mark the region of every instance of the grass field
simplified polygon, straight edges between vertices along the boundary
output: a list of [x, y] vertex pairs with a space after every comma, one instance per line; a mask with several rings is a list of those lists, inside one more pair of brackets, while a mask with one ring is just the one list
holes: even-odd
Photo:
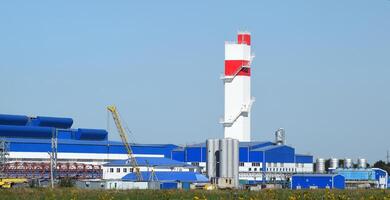
[[131, 200], [166, 199], [189, 199], [200, 200], [206, 199], [210, 200], [217, 199], [263, 199], [267, 200], [278, 199], [290, 199], [288, 200], [309, 199], [329, 200], [338, 199], [353, 199], [351, 200], [360, 199], [373, 199], [390, 200], [390, 190], [293, 190], [266, 190], [257, 192], [243, 191], [205, 191], [197, 190], [191, 191], [169, 190], [134, 190], [128, 191], [106, 190], [84, 190], [68, 188], [62, 189], [47, 189], [41, 188], [37, 189], [23, 188], [18, 189], [4, 189], [0, 190], [0, 199], [19, 199], [24, 200], [43, 199], [50, 199], [55, 200], [59, 199], [74, 200], [104, 200], [127, 199]]

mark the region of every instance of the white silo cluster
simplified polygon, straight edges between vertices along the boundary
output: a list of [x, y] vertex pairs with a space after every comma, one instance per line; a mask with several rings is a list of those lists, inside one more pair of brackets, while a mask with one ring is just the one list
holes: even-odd
[[208, 139], [206, 142], [207, 159], [207, 163], [206, 168], [209, 179], [214, 179], [218, 181], [221, 177], [224, 181], [225, 180], [238, 189], [239, 183], [239, 141], [235, 139], [227, 138], [223, 139]]
[[[354, 168], [354, 164], [352, 159], [350, 158], [346, 158], [343, 160], [343, 164], [344, 165], [340, 166], [340, 160], [336, 158], [330, 158], [329, 161], [329, 165], [328, 170], [334, 170], [340, 168], [345, 168], [347, 169]], [[315, 171], [318, 173], [325, 173], [327, 169], [326, 170], [325, 164], [326, 160], [323, 158], [317, 158], [316, 163], [316, 167]], [[359, 158], [358, 160], [357, 158], [357, 167], [355, 168], [363, 169], [367, 168], [367, 160], [363, 158]]]

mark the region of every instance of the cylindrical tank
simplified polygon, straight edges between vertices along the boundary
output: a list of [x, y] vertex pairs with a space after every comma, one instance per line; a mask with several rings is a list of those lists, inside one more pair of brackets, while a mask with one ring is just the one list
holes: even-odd
[[325, 159], [321, 158], [317, 158], [316, 163], [316, 172], [319, 173], [325, 173]]
[[206, 146], [207, 156], [206, 154], [207, 160], [206, 167], [207, 175], [209, 178], [216, 177], [217, 175], [217, 169], [216, 171], [217, 163], [217, 158], [216, 153], [218, 152], [219, 146], [219, 140], [217, 139], [210, 139], [206, 140]]
[[367, 163], [366, 159], [362, 158], [359, 158], [358, 161], [358, 168], [363, 168], [363, 169], [367, 167]]
[[228, 177], [228, 140], [224, 139], [221, 139], [219, 142], [219, 160], [220, 158], [219, 167], [219, 176], [224, 178]]
[[336, 158], [331, 158], [330, 161], [330, 165], [329, 169], [337, 169], [339, 166], [339, 160]]
[[352, 159], [348, 158], [345, 158], [344, 161], [344, 168], [352, 168], [353, 167], [353, 163]]
[[235, 187], [238, 188], [239, 186], [239, 141], [235, 139], [233, 141], [233, 176], [235, 183]]
[[279, 128], [275, 133], [275, 143], [278, 145], [284, 145], [285, 143], [285, 130], [283, 128]]

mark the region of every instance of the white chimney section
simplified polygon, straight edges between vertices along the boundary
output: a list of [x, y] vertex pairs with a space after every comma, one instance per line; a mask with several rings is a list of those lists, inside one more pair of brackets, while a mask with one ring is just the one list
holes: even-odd
[[223, 77], [225, 90], [225, 112], [224, 117], [221, 121], [224, 127], [224, 137], [236, 139], [240, 141], [251, 141], [250, 118], [250, 113], [252, 104], [254, 100], [251, 96], [250, 72], [251, 72], [250, 66], [252, 58], [251, 51], [251, 37], [250, 33], [243, 32], [245, 33], [238, 33], [238, 38], [237, 42], [225, 42], [225, 72]]

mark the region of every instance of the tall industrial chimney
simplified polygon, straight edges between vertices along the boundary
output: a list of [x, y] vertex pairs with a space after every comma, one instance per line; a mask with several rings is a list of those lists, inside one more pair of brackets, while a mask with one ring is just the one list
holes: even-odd
[[223, 76], [225, 92], [225, 112], [224, 117], [221, 121], [224, 127], [224, 137], [236, 139], [240, 141], [251, 141], [250, 118], [251, 106], [254, 101], [251, 97], [250, 71], [251, 72], [250, 66], [252, 58], [251, 51], [251, 34], [246, 32], [240, 32], [238, 36], [237, 42], [225, 42], [225, 71]]

